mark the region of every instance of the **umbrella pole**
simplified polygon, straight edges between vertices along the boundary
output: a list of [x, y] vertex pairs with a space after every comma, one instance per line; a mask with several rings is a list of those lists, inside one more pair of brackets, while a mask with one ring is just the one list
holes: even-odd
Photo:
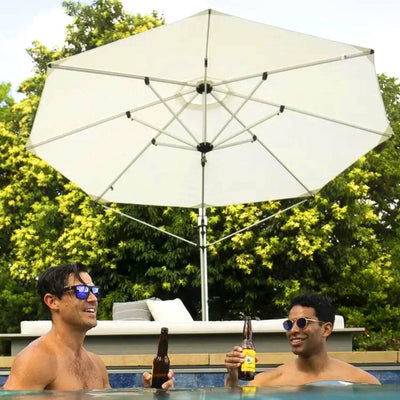
[[202, 318], [203, 321], [209, 321], [208, 308], [208, 287], [207, 264], [207, 241], [206, 237], [207, 223], [206, 209], [204, 207], [199, 209], [198, 223], [199, 229], [200, 255], [201, 284], [201, 296]]

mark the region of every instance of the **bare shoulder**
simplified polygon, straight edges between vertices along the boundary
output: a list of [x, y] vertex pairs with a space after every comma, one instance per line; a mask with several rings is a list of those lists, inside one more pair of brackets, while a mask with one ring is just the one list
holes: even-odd
[[331, 359], [332, 362], [336, 371], [340, 371], [341, 376], [339, 380], [344, 380], [353, 382], [373, 384], [380, 384], [379, 380], [371, 374], [366, 371], [352, 365], [346, 362], [339, 360], [335, 359]]
[[52, 365], [54, 368], [56, 365], [56, 355], [54, 351], [47, 341], [46, 335], [37, 339], [32, 342], [15, 357], [14, 364], [24, 364], [28, 365], [33, 364], [40, 360], [42, 365]]
[[11, 390], [38, 390], [43, 389], [55, 379], [57, 372], [57, 360], [56, 356], [49, 346], [45, 337], [41, 337], [31, 343], [17, 355], [12, 365], [9, 377], [4, 385], [4, 389]]

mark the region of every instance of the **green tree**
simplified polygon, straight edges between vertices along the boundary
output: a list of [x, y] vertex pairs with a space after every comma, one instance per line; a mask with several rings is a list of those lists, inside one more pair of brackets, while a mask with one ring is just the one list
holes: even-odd
[[11, 119], [11, 108], [14, 103], [14, 99], [10, 96], [11, 83], [1, 83], [0, 86], [0, 120], [5, 122], [9, 122]]
[[[45, 81], [48, 63], [85, 49], [140, 32], [163, 23], [155, 12], [150, 16], [133, 16], [124, 12], [119, 1], [96, 1], [90, 6], [65, 1], [64, 6], [68, 14], [73, 16], [73, 24], [68, 27], [66, 45], [60, 49], [50, 50], [35, 40], [28, 52], [33, 60], [35, 75], [20, 84], [19, 91], [27, 97], [17, 104], [9, 94], [10, 84], [0, 85], [0, 186], [0, 282], [8, 282], [0, 290], [0, 302], [6, 302], [9, 298], [7, 311], [3, 311], [0, 320], [0, 331], [7, 332], [19, 330], [19, 321], [33, 316], [33, 310], [37, 310], [35, 316], [41, 315], [36, 301], [35, 286], [37, 275], [49, 266], [68, 261], [79, 260], [91, 266], [94, 277], [103, 282], [106, 289], [119, 287], [120, 281], [115, 273], [119, 262], [118, 257], [124, 254], [125, 244], [112, 233], [119, 232], [121, 218], [91, 201], [81, 190], [66, 180], [44, 162], [25, 150], [25, 145], [33, 122]], [[140, 295], [146, 289], [140, 289], [135, 295]], [[24, 307], [19, 307], [24, 299]], [[112, 30], [114, 24], [118, 29]]]
[[70, 55], [77, 54], [90, 49], [148, 30], [161, 25], [165, 22], [163, 17], [159, 17], [157, 12], [153, 11], [151, 15], [132, 15], [124, 11], [122, 3], [118, 0], [96, 0], [90, 5], [84, 5], [78, 2], [72, 1], [64, 1], [63, 6], [69, 16], [73, 17], [73, 23], [67, 26], [66, 44], [64, 49], [65, 55]]

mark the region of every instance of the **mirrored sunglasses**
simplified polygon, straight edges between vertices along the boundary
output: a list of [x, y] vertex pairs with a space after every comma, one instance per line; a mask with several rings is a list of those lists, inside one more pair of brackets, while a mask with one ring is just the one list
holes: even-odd
[[72, 286], [64, 287], [63, 290], [64, 292], [72, 290], [76, 291], [75, 292], [76, 298], [81, 299], [87, 299], [91, 291], [95, 297], [98, 298], [100, 293], [100, 288], [97, 286], [78, 285], [74, 285]]
[[296, 324], [299, 329], [305, 329], [308, 325], [309, 322], [316, 322], [323, 323], [325, 322], [314, 319], [302, 317], [296, 320], [292, 320], [288, 319], [283, 322], [283, 327], [286, 331], [290, 331], [293, 327], [295, 323]]

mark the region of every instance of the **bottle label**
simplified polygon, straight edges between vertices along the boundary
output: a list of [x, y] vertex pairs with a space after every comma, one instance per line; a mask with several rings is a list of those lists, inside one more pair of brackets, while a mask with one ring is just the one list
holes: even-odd
[[244, 386], [243, 385], [242, 390], [243, 397], [251, 397], [255, 396], [255, 395], [257, 391], [257, 387], [253, 386]]
[[241, 371], [246, 372], [255, 372], [255, 358], [256, 352], [252, 349], [243, 349], [242, 353], [243, 352], [245, 356], [244, 361], [241, 365]]

